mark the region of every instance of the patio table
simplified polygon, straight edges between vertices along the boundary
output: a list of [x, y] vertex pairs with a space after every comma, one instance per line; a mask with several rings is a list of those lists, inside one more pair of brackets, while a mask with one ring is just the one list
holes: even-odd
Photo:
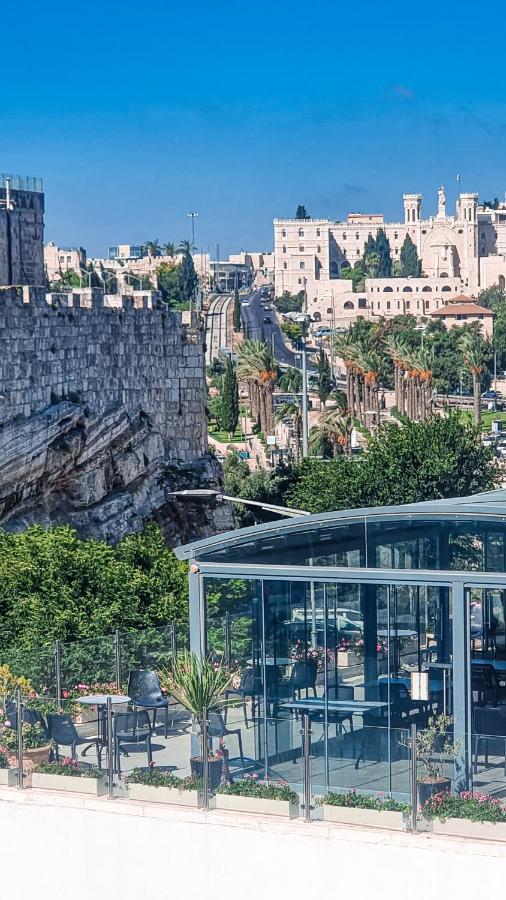
[[[107, 748], [107, 718], [105, 714], [108, 698], [113, 706], [131, 702], [131, 698], [127, 695], [113, 694], [93, 694], [80, 697], [78, 701], [81, 705], [97, 706], [98, 712], [98, 716], [99, 738], [102, 745]], [[86, 749], [82, 755], [84, 756]]]

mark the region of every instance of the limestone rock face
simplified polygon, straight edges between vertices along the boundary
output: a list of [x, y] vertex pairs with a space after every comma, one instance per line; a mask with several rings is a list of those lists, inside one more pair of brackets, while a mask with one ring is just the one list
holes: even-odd
[[212, 454], [205, 454], [191, 461], [168, 460], [164, 442], [147, 414], [140, 409], [130, 413], [120, 404], [95, 417], [86, 406], [68, 401], [62, 401], [26, 418], [4, 423], [0, 429], [0, 525], [7, 530], [18, 531], [37, 523], [47, 526], [67, 523], [76, 528], [82, 537], [96, 537], [115, 543], [128, 533], [142, 530], [146, 522], [155, 519], [162, 529], [170, 547], [233, 527], [233, 517], [229, 506], [206, 502], [178, 502], [169, 496], [171, 492], [185, 488], [222, 488], [222, 471]]

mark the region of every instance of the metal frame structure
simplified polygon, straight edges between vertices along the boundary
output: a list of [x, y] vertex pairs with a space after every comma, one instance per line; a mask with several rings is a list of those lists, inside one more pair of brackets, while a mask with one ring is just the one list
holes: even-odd
[[[452, 649], [454, 733], [464, 749], [456, 767], [460, 773], [460, 783], [463, 787], [470, 769], [471, 751], [471, 636], [469, 604], [466, 600], [466, 590], [473, 588], [506, 590], [506, 571], [479, 571], [444, 569], [386, 568], [368, 567], [368, 528], [371, 523], [404, 523], [411, 525], [430, 519], [434, 522], [462, 525], [466, 520], [481, 523], [485, 531], [495, 525], [504, 535], [504, 545], [506, 554], [506, 490], [497, 490], [469, 497], [432, 501], [401, 506], [338, 511], [272, 522], [222, 534], [175, 549], [177, 557], [190, 561], [189, 591], [190, 611], [190, 645], [196, 653], [206, 653], [206, 616], [204, 579], [212, 578], [321, 583], [352, 583], [360, 585], [394, 586], [398, 585], [437, 586], [451, 589], [453, 609], [453, 628]], [[285, 556], [289, 549], [290, 537], [296, 535], [303, 540], [304, 534], [315, 536], [319, 528], [356, 523], [364, 525], [365, 566], [314, 565], [311, 559], [304, 565], [294, 559], [294, 564], [261, 562], [263, 542], [271, 557], [278, 545]], [[253, 560], [248, 561], [248, 551], [254, 546]], [[245, 552], [241, 558], [241, 546]]]

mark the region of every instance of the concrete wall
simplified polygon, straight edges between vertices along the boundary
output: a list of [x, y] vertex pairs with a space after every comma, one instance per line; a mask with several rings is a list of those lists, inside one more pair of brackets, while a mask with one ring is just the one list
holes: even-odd
[[389, 900], [397, 895], [414, 900], [439, 900], [448, 896], [468, 900], [502, 892], [506, 867], [505, 847], [495, 843], [376, 831], [298, 821], [284, 824], [279, 820], [213, 812], [181, 811], [114, 800], [84, 800], [41, 793], [36, 798], [28, 791], [20, 798], [14, 789], [2, 789], [0, 803], [2, 896], [25, 900], [36, 897], [57, 900], [106, 900], [136, 900], [147, 896], [162, 900], [222, 900], [229, 897], [244, 900], [329, 897]]

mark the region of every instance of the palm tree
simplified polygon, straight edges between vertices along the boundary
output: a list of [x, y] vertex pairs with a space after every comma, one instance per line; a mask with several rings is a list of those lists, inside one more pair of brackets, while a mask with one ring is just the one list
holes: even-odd
[[344, 452], [351, 456], [351, 435], [353, 426], [352, 417], [348, 414], [342, 415], [338, 409], [334, 409], [326, 412], [322, 417], [318, 425], [311, 430], [311, 442], [312, 446], [321, 446], [322, 442], [328, 442], [332, 447], [334, 457]]
[[300, 459], [300, 453], [302, 434], [302, 410], [300, 402], [296, 397], [279, 406], [275, 415], [275, 422], [283, 421], [286, 418], [291, 418], [293, 422], [293, 426], [295, 434], [295, 460], [297, 464]]
[[172, 242], [168, 242], [163, 245], [163, 249], [164, 255], [171, 257], [174, 257], [175, 253], [175, 244]]
[[187, 240], [182, 240], [179, 245], [178, 252], [183, 254], [192, 255], [195, 248], [191, 241]]
[[336, 336], [334, 343], [334, 347], [337, 354], [343, 361], [346, 373], [346, 392], [348, 400], [348, 405], [351, 415], [355, 416], [357, 412], [355, 401], [355, 386], [356, 372], [355, 368], [356, 348], [356, 341], [348, 332], [344, 334]]
[[465, 333], [460, 340], [460, 346], [464, 359], [465, 364], [472, 374], [473, 384], [474, 410], [474, 416], [475, 424], [479, 426], [481, 422], [481, 377], [483, 373], [488, 355], [486, 343], [478, 332], [474, 330]]
[[238, 351], [237, 376], [247, 382], [250, 396], [251, 417], [258, 422], [264, 435], [272, 434], [274, 422], [272, 396], [277, 377], [277, 372], [274, 358], [270, 347], [264, 342], [247, 339], [240, 344]]
[[302, 390], [302, 374], [301, 370], [294, 367], [290, 367], [284, 371], [278, 380], [278, 388], [284, 392], [296, 394]]
[[395, 404], [400, 414], [404, 415], [406, 408], [406, 373], [409, 368], [407, 361], [409, 356], [410, 350], [404, 338], [398, 333], [392, 333], [385, 341], [385, 348], [393, 363], [394, 369], [394, 378]]
[[364, 420], [366, 411], [371, 411], [375, 416], [376, 424], [379, 425], [380, 421], [379, 392], [379, 387], [380, 377], [384, 367], [384, 360], [380, 353], [376, 350], [372, 350], [364, 347], [359, 353], [359, 360], [364, 380]]
[[147, 241], [144, 246], [150, 259], [156, 257], [160, 255], [160, 245], [158, 239], [156, 239], [151, 241]]

